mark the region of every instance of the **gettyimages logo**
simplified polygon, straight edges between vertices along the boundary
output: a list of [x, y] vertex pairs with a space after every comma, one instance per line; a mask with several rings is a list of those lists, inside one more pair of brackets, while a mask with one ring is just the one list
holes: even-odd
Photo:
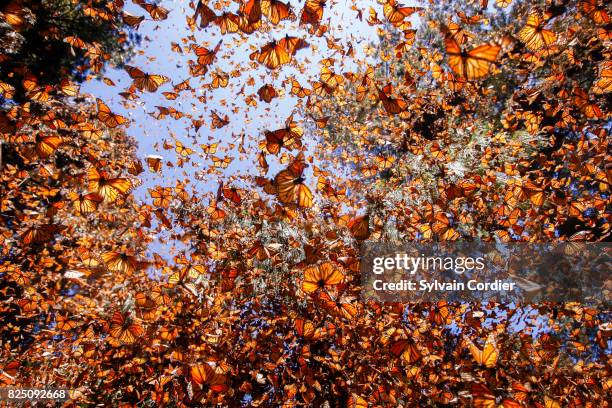
[[401, 246], [377, 243], [367, 243], [363, 245], [361, 267], [363, 288], [362, 294], [366, 299], [384, 302], [395, 301], [407, 302], [444, 300], [451, 301], [487, 301], [532, 303], [546, 301], [578, 301], [586, 303], [610, 303], [612, 287], [610, 248], [609, 243], [510, 244], [467, 242], [447, 242], [443, 243], [414, 243]]

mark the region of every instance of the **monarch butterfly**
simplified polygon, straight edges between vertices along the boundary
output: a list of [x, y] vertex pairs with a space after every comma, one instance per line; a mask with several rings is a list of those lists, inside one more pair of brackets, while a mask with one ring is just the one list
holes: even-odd
[[374, 159], [375, 164], [378, 169], [382, 171], [382, 170], [386, 170], [392, 167], [394, 162], [395, 162], [395, 157], [391, 156], [375, 156]]
[[229, 156], [224, 157], [223, 159], [216, 156], [211, 156], [211, 158], [215, 167], [226, 169], [233, 160], [233, 158]]
[[270, 153], [276, 155], [279, 153], [281, 148], [284, 147], [289, 150], [300, 147], [301, 145], [300, 139], [304, 131], [292, 121], [290, 121], [287, 127], [273, 131], [265, 131], [266, 145], [266, 150]]
[[561, 404], [555, 399], [548, 396], [545, 396], [544, 399], [544, 407], [547, 408], [561, 408]]
[[446, 301], [439, 301], [436, 305], [431, 307], [429, 313], [429, 319], [437, 325], [445, 325], [449, 323], [451, 319], [450, 312], [450, 307]]
[[531, 203], [535, 206], [539, 207], [543, 205], [545, 196], [543, 188], [536, 185], [532, 182], [528, 180], [525, 184], [524, 188], [528, 196]]
[[211, 120], [212, 118], [211, 127], [213, 129], [219, 129], [229, 124], [229, 120], [228, 115], [225, 115], [222, 119], [215, 111], [211, 111]]
[[36, 144], [36, 150], [40, 158], [45, 158], [49, 156], [54, 153], [57, 149], [63, 142], [63, 137], [56, 135], [45, 135], [38, 133], [35, 138]]
[[0, 368], [0, 385], [11, 385], [15, 383], [15, 378], [17, 377], [17, 373], [21, 365], [19, 361], [15, 360], [3, 364]]
[[350, 408], [366, 408], [369, 406], [367, 401], [362, 397], [357, 394], [353, 393], [352, 392], [347, 403], [347, 407]]
[[598, 94], [603, 93], [607, 93], [612, 92], [612, 60], [608, 60], [601, 63], [598, 68], [599, 76], [597, 80], [593, 86], [593, 91]]
[[72, 47], [78, 48], [81, 49], [87, 49], [89, 46], [85, 41], [80, 38], [76, 36], [68, 36], [64, 38], [64, 41]]
[[401, 24], [405, 18], [410, 16], [416, 12], [423, 9], [420, 7], [405, 7], [394, 0], [390, 0], [383, 5], [383, 13], [389, 22], [396, 26]]
[[35, 76], [31, 74], [27, 74], [23, 80], [22, 83], [23, 88], [27, 91], [27, 97], [32, 100], [40, 102], [47, 102], [50, 96], [49, 93], [53, 88], [47, 85], [45, 86], [41, 86], [38, 84], [38, 80]]
[[127, 178], [109, 178], [106, 172], [99, 172], [96, 168], [92, 167], [88, 171], [89, 185], [89, 189], [97, 193], [107, 202], [115, 202], [120, 195], [127, 195], [132, 187], [132, 183]]
[[321, 70], [321, 79], [324, 83], [333, 88], [334, 88], [343, 83], [344, 79], [345, 78], [341, 75], [336, 74], [331, 70], [327, 67], [323, 67]]
[[249, 0], [241, 7], [241, 11], [246, 17], [246, 19], [249, 24], [254, 24], [258, 22], [261, 18], [262, 13], [261, 0]]
[[290, 5], [281, 1], [277, 0], [262, 0], [261, 5], [262, 12], [269, 20], [272, 24], [276, 25], [282, 20], [295, 18]]
[[330, 95], [334, 93], [334, 88], [330, 87], [330, 86], [323, 82], [317, 81], [313, 82], [312, 81], [313, 89], [314, 93], [319, 96], [324, 97]]
[[227, 87], [229, 80], [229, 75], [223, 72], [215, 72], [211, 73], [212, 80], [210, 86], [211, 88], [216, 89], [220, 87], [223, 88]]
[[603, 113], [597, 104], [591, 102], [589, 96], [586, 91], [579, 87], [576, 87], [573, 89], [574, 103], [576, 106], [586, 117], [590, 119], [599, 118], [603, 118]]
[[312, 293], [318, 290], [324, 290], [325, 288], [339, 284], [343, 280], [344, 276], [331, 262], [325, 262], [322, 264], [308, 267], [304, 271], [304, 276], [302, 284], [302, 290], [306, 293]]
[[473, 404], [475, 408], [518, 408], [522, 405], [513, 399], [507, 398], [503, 399], [499, 405], [497, 399], [485, 384], [476, 383], [471, 385], [471, 390], [473, 398]]
[[218, 145], [218, 143], [215, 143], [211, 144], [200, 144], [200, 147], [205, 154], [212, 154], [216, 153]]
[[271, 69], [275, 69], [282, 65], [287, 64], [291, 61], [291, 56], [285, 46], [278, 41], [275, 40], [265, 45], [257, 52], [252, 53], [249, 57], [252, 60], [256, 60], [260, 63]]
[[187, 274], [191, 278], [196, 278], [206, 272], [206, 266], [194, 263], [198, 258], [192, 258], [192, 261], [187, 260], [184, 252], [179, 255], [174, 257], [174, 261], [179, 265], [183, 265], [183, 269]]
[[466, 79], [464, 78], [457, 78], [453, 73], [449, 72], [444, 74], [443, 79], [446, 83], [447, 84], [449, 89], [453, 92], [458, 92], [463, 88], [466, 83]]
[[113, 251], [105, 252], [101, 257], [109, 271], [118, 272], [130, 275], [139, 267], [138, 262], [136, 258], [132, 256], [126, 254]]
[[200, 23], [199, 28], [206, 28], [210, 23], [216, 19], [216, 14], [205, 4], [204, 4], [202, 0], [199, 0], [197, 4], [193, 18], [196, 22], [198, 17], [200, 18]]
[[144, 21], [144, 16], [136, 16], [129, 13], [123, 10], [122, 15], [122, 19], [124, 23], [133, 28], [138, 28], [142, 21]]
[[152, 301], [157, 305], [170, 305], [172, 302], [172, 286], [165, 285], [163, 286], [160, 285], [153, 288], [150, 295]]
[[163, 156], [150, 155], [146, 157], [146, 162], [150, 171], [154, 173], [157, 173], [161, 171]]
[[181, 156], [186, 157], [191, 156], [194, 152], [194, 150], [188, 147], [185, 147], [180, 141], [176, 141], [175, 144], [175, 152]]
[[552, 31], [544, 28], [545, 20], [537, 13], [531, 13], [528, 18], [525, 26], [520, 30], [518, 35], [521, 41], [526, 44], [527, 48], [532, 51], [537, 51], [545, 47], [552, 45], [557, 39], [557, 35]]
[[66, 316], [58, 315], [56, 317], [56, 325], [59, 330], [64, 331], [68, 331], [73, 329], [77, 327], [78, 325], [77, 321], [69, 319]]
[[20, 30], [26, 26], [27, 22], [26, 18], [24, 16], [24, 9], [22, 4], [20, 0], [15, 0], [6, 5], [2, 11], [5, 21], [10, 25], [16, 30]]
[[305, 180], [302, 176], [304, 165], [294, 163], [284, 170], [283, 170], [276, 175], [274, 182], [279, 200], [285, 204], [298, 203], [296, 204], [302, 207], [311, 207], [313, 203], [313, 196], [311, 191], [304, 183]]
[[25, 230], [21, 235], [21, 240], [24, 245], [36, 244], [37, 243], [47, 242], [51, 240], [57, 232], [61, 231], [64, 227], [59, 226], [54, 224], [45, 224], [43, 225], [33, 226]]
[[377, 25], [382, 24], [382, 22], [378, 17], [376, 10], [372, 7], [370, 5], [369, 10], [369, 12], [367, 22], [370, 26], [374, 26]]
[[66, 79], [64, 79], [60, 82], [59, 86], [59, 90], [64, 94], [68, 96], [73, 96], [73, 97], [78, 95], [80, 88], [80, 86]]
[[608, 24], [610, 21], [610, 17], [607, 11], [604, 6], [599, 4], [597, 0], [582, 0], [581, 5], [583, 10], [589, 17], [592, 20], [597, 24], [603, 25], [604, 24]]
[[306, 338], [312, 339], [315, 333], [315, 327], [313, 323], [309, 320], [300, 317], [295, 320], [294, 326], [299, 336]]
[[153, 201], [153, 206], [164, 208], [168, 208], [171, 202], [172, 198], [172, 187], [166, 187], [156, 186], [156, 189], [149, 189], [149, 193]]
[[291, 94], [298, 97], [299, 98], [303, 98], [310, 95], [312, 91], [309, 89], [302, 87], [298, 81], [292, 78], [291, 83]]
[[396, 357], [400, 357], [409, 364], [413, 364], [421, 359], [421, 353], [419, 349], [416, 344], [412, 341], [407, 339], [402, 339], [392, 344], [390, 350]]
[[15, 93], [15, 88], [11, 85], [7, 83], [3, 82], [0, 82], [0, 95], [4, 98], [8, 99], [12, 99], [14, 97]]
[[488, 368], [492, 368], [496, 366], [499, 354], [499, 352], [492, 336], [490, 336], [485, 343], [483, 350], [480, 350], [470, 339], [465, 339], [465, 343], [469, 348], [471, 354], [477, 364], [486, 366]]
[[379, 99], [382, 103], [385, 110], [386, 111], [391, 114], [398, 114], [406, 110], [408, 106], [407, 102], [405, 100], [398, 98], [391, 98], [389, 95], [393, 92], [392, 85], [388, 83], [382, 90], [378, 88], [378, 95]]
[[197, 275], [191, 267], [185, 267], [180, 269], [176, 270], [169, 276], [168, 281], [168, 285], [192, 285], [186, 283], [186, 278], [192, 278], [192, 279], [197, 277]]
[[358, 310], [355, 304], [355, 299], [352, 297], [350, 297], [335, 295], [332, 297], [328, 292], [324, 291], [319, 293], [319, 300], [322, 302], [323, 306], [331, 312], [345, 319], [350, 320], [358, 314]]
[[296, 54], [300, 50], [308, 47], [309, 43], [302, 38], [285, 35], [286, 36], [279, 40], [279, 44], [286, 49], [288, 53], [292, 56]]
[[218, 207], [216, 202], [212, 202], [207, 209], [207, 213], [209, 214], [212, 221], [222, 220], [227, 216], [226, 212], [222, 209]]
[[165, 76], [156, 74], [148, 74], [137, 68], [132, 66], [126, 65], [125, 69], [133, 80], [133, 85], [141, 91], [145, 90], [149, 92], [155, 92], [162, 85], [169, 82], [169, 78]]
[[307, 0], [304, 6], [300, 20], [300, 25], [304, 25], [311, 24], [314, 28], [318, 27], [323, 15], [324, 9], [326, 6], [326, 0]]
[[442, 26], [443, 30], [447, 32], [450, 37], [456, 41], [458, 45], [462, 45], [466, 43], [470, 39], [475, 35], [467, 31], [462, 27], [456, 23], [450, 21], [446, 26]]
[[125, 344], [133, 344], [137, 338], [143, 335], [145, 331], [141, 326], [131, 321], [132, 320], [119, 311], [115, 311], [111, 319], [111, 322], [109, 330], [110, 335], [114, 338]]
[[278, 97], [278, 94], [273, 86], [268, 84], [264, 85], [258, 89], [257, 93], [260, 101], [265, 101], [266, 103], [270, 103], [272, 99]]
[[326, 116], [318, 118], [313, 117], [311, 116], [315, 123], [318, 129], [324, 129], [327, 125], [328, 122], [330, 118], [330, 116]]
[[439, 212], [435, 215], [433, 224], [430, 232], [427, 225], [421, 228], [421, 232], [423, 233], [426, 238], [431, 238], [431, 233], [432, 231], [439, 235], [441, 240], [445, 241], [450, 240], [457, 240], [460, 236], [459, 232], [452, 227], [451, 220], [444, 212]]
[[369, 226], [369, 214], [366, 215], [355, 217], [348, 222], [347, 226], [351, 232], [354, 238], [358, 240], [363, 240], [367, 239], [370, 235]]
[[464, 24], [473, 25], [480, 23], [483, 19], [483, 16], [478, 14], [470, 16], [468, 16], [465, 12], [461, 11], [460, 10], [457, 14], [457, 15]]
[[167, 19], [169, 11], [163, 7], [153, 4], [146, 3], [144, 0], [134, 0], [133, 2], [141, 7], [147, 11], [153, 20], [158, 21]]
[[197, 56], [197, 63], [205, 66], [210, 65], [214, 61], [215, 57], [221, 46], [223, 40], [220, 40], [212, 51], [206, 48], [202, 47], [193, 46], [192, 48]]
[[240, 205], [242, 201], [241, 197], [238, 190], [234, 187], [222, 187], [222, 184], [221, 186], [222, 196], [237, 205]]
[[94, 212], [97, 208], [99, 203], [103, 201], [102, 197], [96, 193], [89, 193], [84, 195], [73, 192], [69, 192], [67, 196], [71, 201], [76, 213], [80, 215], [87, 214]]
[[41, 304], [42, 298], [38, 295], [35, 294], [30, 297], [19, 299], [16, 304], [21, 308], [22, 312], [28, 316], [39, 311], [45, 304]]
[[98, 98], [97, 101], [97, 105], [98, 111], [97, 118], [105, 124], [108, 128], [114, 128], [120, 125], [127, 123], [129, 121], [125, 117], [113, 113], [110, 109], [102, 100]]
[[210, 390], [216, 393], [220, 393], [226, 391], [228, 388], [226, 381], [225, 376], [216, 372], [208, 363], [201, 363], [191, 366], [190, 371], [191, 378], [195, 384], [202, 386], [206, 385]]
[[213, 22], [216, 25], [220, 28], [221, 34], [234, 33], [239, 31], [240, 25], [240, 21], [239, 16], [233, 13], [225, 12], [218, 16], [217, 16]]
[[458, 43], [451, 36], [447, 35], [445, 41], [446, 51], [449, 58], [449, 64], [454, 73], [460, 78], [470, 80], [470, 81], [480, 79], [487, 75], [496, 60], [501, 47], [497, 45], [489, 44], [483, 44], [469, 51], [462, 50]]

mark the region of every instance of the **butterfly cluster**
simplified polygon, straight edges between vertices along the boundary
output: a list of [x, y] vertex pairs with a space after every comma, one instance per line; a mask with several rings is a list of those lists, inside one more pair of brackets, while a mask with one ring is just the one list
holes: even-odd
[[612, 93], [612, 30], [609, 5], [597, 0], [479, 0], [430, 1], [404, 5], [397, 0], [359, 1], [308, 0], [299, 5], [277, 0], [162, 2], [147, 0], [11, 0], [0, 6], [0, 228], [0, 387], [48, 387], [73, 389], [68, 404], [118, 406], [307, 406], [394, 407], [398, 406], [557, 407], [607, 406], [612, 386], [608, 370], [612, 329], [606, 308], [573, 302], [560, 304], [378, 303], [361, 298], [360, 249], [365, 240], [393, 242], [479, 240], [499, 243], [610, 240], [609, 106]]

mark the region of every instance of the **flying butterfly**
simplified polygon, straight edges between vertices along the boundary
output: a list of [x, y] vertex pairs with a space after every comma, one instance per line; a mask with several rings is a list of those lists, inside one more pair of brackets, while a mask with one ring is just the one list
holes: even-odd
[[305, 164], [299, 157], [285, 169], [278, 173], [275, 178], [274, 182], [279, 200], [285, 204], [296, 204], [301, 207], [311, 207], [313, 203], [313, 195], [309, 188], [304, 184], [303, 171], [305, 167]]
[[449, 59], [449, 64], [454, 73], [460, 78], [472, 81], [484, 78], [491, 70], [496, 60], [501, 47], [494, 44], [484, 44], [467, 51], [463, 50], [459, 45], [456, 40], [447, 33], [445, 40], [446, 51]]
[[125, 70], [133, 80], [133, 85], [137, 88], [142, 91], [155, 92], [162, 85], [169, 82], [169, 78], [165, 76], [156, 74], [149, 74], [144, 72], [138, 68], [129, 65], [125, 65]]
[[110, 335], [114, 338], [125, 344], [132, 344], [145, 333], [144, 329], [140, 325], [133, 322], [130, 318], [119, 311], [115, 311], [111, 319], [109, 330]]
[[211, 366], [206, 363], [200, 363], [190, 367], [190, 375], [193, 382], [199, 386], [206, 385], [209, 390], [216, 393], [223, 392], [229, 388], [226, 382], [225, 376], [216, 372]]
[[140, 264], [136, 258], [136, 257], [129, 255], [125, 253], [113, 251], [102, 253], [101, 257], [103, 261], [107, 267], [109, 271], [122, 273], [124, 274], [131, 275], [135, 271], [140, 268]]
[[217, 16], [212, 9], [211, 9], [201, 0], [199, 0], [196, 7], [195, 12], [193, 16], [194, 21], [197, 21], [198, 16], [200, 18], [200, 22], [199, 27], [202, 28], [206, 28], [209, 24], [215, 20]]
[[158, 21], [167, 19], [169, 12], [169, 10], [155, 4], [147, 3], [143, 0], [133, 0], [133, 2], [141, 7], [147, 11], [153, 20]]
[[344, 279], [344, 275], [330, 262], [325, 262], [321, 264], [309, 267], [304, 270], [304, 276], [302, 284], [302, 290], [306, 293], [313, 293], [319, 290], [325, 290], [329, 287], [337, 285]]
[[38, 133], [35, 138], [36, 144], [36, 150], [40, 158], [44, 158], [48, 157], [56, 151], [60, 145], [64, 143], [64, 139], [60, 136], [56, 134], [51, 134], [47, 135], [40, 133]]
[[406, 7], [398, 3], [394, 0], [388, 0], [383, 6], [383, 13], [389, 22], [396, 26], [400, 25], [408, 17], [409, 17], [416, 12], [423, 9], [420, 7]]
[[89, 193], [84, 195], [74, 192], [70, 192], [66, 195], [71, 201], [76, 213], [80, 215], [88, 214], [96, 211], [98, 206], [103, 200], [101, 196], [96, 193]]
[[594, 22], [599, 25], [610, 24], [610, 17], [604, 5], [599, 4], [598, 0], [584, 0], [580, 3], [583, 10], [589, 17]]
[[265, 101], [266, 103], [270, 103], [273, 99], [279, 96], [275, 89], [272, 85], [268, 84], [264, 85], [258, 89], [257, 93], [260, 101]]
[[320, 22], [322, 19], [327, 0], [306, 0], [301, 16], [300, 21], [300, 25], [305, 25], [310, 24], [315, 28], [319, 26]]
[[295, 17], [291, 9], [290, 4], [277, 0], [261, 0], [261, 8], [262, 12], [269, 20], [272, 24], [276, 25], [283, 20], [296, 18]]
[[393, 98], [390, 96], [393, 92], [393, 88], [391, 84], [389, 84], [382, 88], [383, 89], [378, 89], [378, 97], [384, 108], [389, 114], [398, 114], [406, 110], [409, 104], [404, 100], [399, 98]]
[[532, 51], [537, 51], [551, 45], [557, 41], [557, 35], [552, 31], [544, 28], [545, 20], [537, 13], [535, 12], [530, 14], [524, 27], [518, 32], [519, 39], [526, 44], [527, 48]]
[[114, 128], [120, 125], [122, 125], [128, 122], [127, 118], [117, 114], [114, 114], [106, 104], [102, 100], [98, 98], [97, 101], [97, 107], [98, 109], [97, 118], [102, 122], [109, 128]]
[[222, 128], [227, 125], [229, 124], [229, 118], [226, 114], [223, 118], [220, 116], [214, 111], [212, 111], [211, 114], [211, 127], [213, 130]]
[[88, 171], [89, 185], [89, 189], [99, 194], [106, 202], [115, 202], [120, 196], [124, 196], [128, 194], [132, 187], [132, 184], [129, 179], [123, 178], [110, 178], [106, 172], [102, 171], [98, 171], [95, 167], [91, 167]]
[[465, 338], [465, 344], [468, 346], [469, 350], [477, 364], [492, 368], [496, 366], [499, 355], [499, 352], [495, 343], [495, 340], [490, 336], [485, 343], [484, 347], [481, 351], [471, 340]]

